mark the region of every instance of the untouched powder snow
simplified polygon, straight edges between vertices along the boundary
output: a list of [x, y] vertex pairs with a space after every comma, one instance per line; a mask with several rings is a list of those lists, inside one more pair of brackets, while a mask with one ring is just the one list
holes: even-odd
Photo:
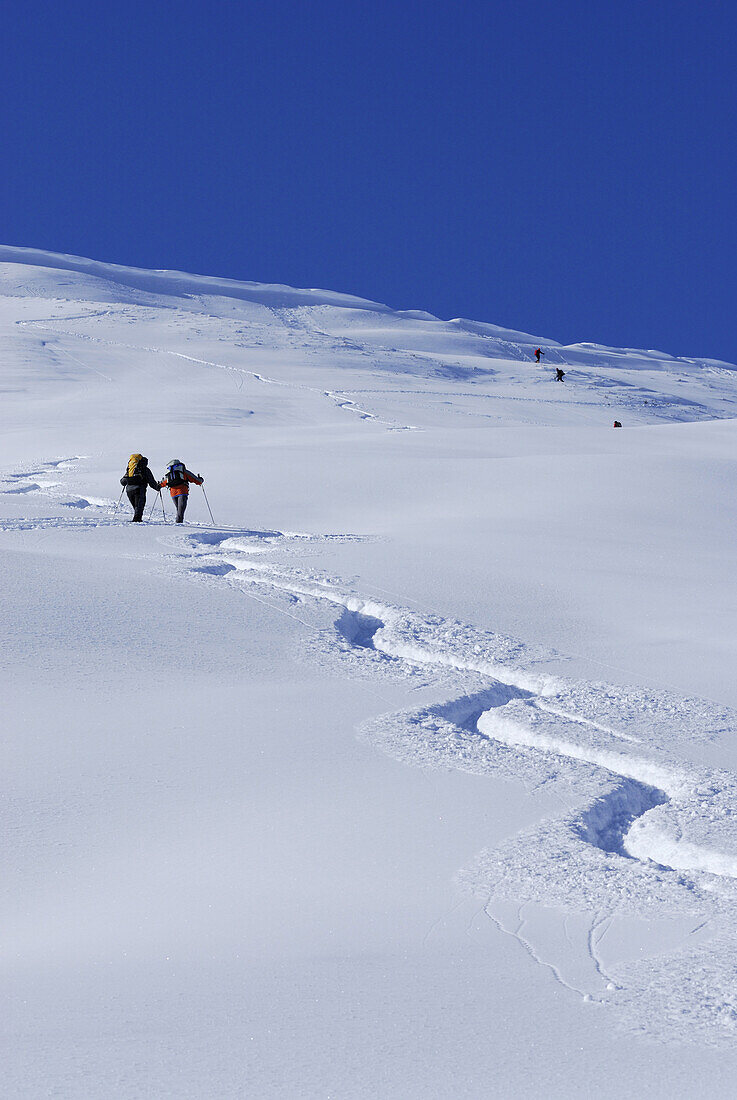
[[[584, 342], [567, 346], [486, 323], [400, 311], [349, 295], [128, 268], [32, 250], [0, 247], [1, 404], [0, 519], [4, 619], [2, 971], [4, 1095], [76, 1097], [540, 1097], [732, 1095], [737, 1062], [737, 716], [734, 541], [737, 374], [733, 365]], [[149, 495], [145, 524], [134, 526], [118, 481], [132, 452], [145, 453], [157, 478], [173, 453], [206, 478], [177, 528], [168, 496]]]

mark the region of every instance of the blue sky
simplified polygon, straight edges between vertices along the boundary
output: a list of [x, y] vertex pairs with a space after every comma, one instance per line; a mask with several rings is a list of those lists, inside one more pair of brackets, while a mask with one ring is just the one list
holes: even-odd
[[6, 4], [0, 56], [0, 113], [4, 154], [0, 183], [0, 240], [129, 264], [340, 290], [448, 317], [461, 315], [525, 329], [563, 341], [591, 340], [737, 360], [734, 303], [736, 162], [734, 135], [737, 12], [733, 3], [668, 0], [474, 2], [223, 0], [102, 4], [71, 0], [11, 3]]

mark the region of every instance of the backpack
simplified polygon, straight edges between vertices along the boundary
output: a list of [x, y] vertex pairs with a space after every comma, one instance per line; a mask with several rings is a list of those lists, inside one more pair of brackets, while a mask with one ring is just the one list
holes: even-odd
[[129, 460], [126, 473], [129, 478], [136, 475], [137, 468], [143, 457], [141, 454], [132, 454]]
[[170, 488], [175, 488], [187, 483], [187, 479], [185, 476], [185, 465], [179, 460], [173, 460], [167, 467], [166, 471], [167, 485]]

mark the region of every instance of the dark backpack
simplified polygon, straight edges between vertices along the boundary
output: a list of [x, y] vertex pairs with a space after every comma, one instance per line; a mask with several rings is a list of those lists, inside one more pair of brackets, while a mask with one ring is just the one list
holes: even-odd
[[185, 466], [181, 463], [177, 463], [167, 468], [167, 486], [170, 488], [175, 488], [186, 484], [187, 480], [185, 473]]

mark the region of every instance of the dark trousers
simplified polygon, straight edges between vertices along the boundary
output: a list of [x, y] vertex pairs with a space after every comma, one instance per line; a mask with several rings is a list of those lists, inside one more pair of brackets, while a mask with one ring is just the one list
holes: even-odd
[[133, 521], [138, 522], [142, 521], [146, 500], [146, 486], [130, 486], [126, 488], [126, 493], [134, 511]]
[[184, 515], [188, 502], [188, 494], [181, 494], [173, 498], [172, 497], [176, 510], [176, 523], [183, 523]]

